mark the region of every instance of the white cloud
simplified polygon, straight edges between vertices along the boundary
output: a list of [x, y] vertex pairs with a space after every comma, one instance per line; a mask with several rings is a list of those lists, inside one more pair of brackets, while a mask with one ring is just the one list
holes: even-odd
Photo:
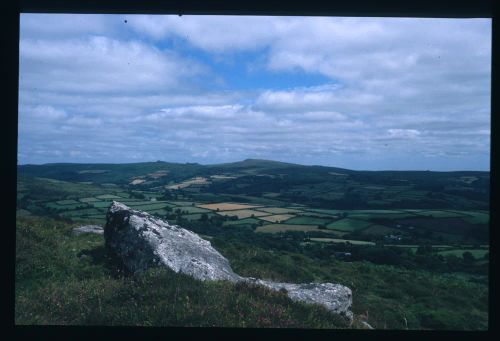
[[117, 32], [117, 24], [122, 22], [118, 16], [101, 15], [93, 14], [46, 14], [42, 13], [38, 14], [21, 13], [20, 18], [20, 30], [21, 38], [28, 37], [34, 38], [57, 39], [79, 36], [94, 35], [109, 35]]
[[[20, 63], [19, 161], [35, 159], [39, 162], [72, 160], [104, 162], [154, 160], [222, 162], [256, 156], [284, 160], [366, 168], [369, 163], [399, 160], [411, 153], [413, 159], [437, 164], [444, 156], [463, 157], [462, 165], [471, 165], [470, 155], [480, 155], [483, 165], [488, 164], [490, 117], [490, 20], [266, 17], [210, 16], [175, 16], [21, 15]], [[236, 68], [243, 59], [242, 69], [275, 79], [293, 74], [300, 80], [313, 76], [327, 81], [318, 86], [285, 86], [253, 89], [250, 80], [243, 79], [251, 90], [231, 89], [233, 81], [227, 70], [218, 74], [220, 64]], [[424, 161], [438, 155], [435, 161]]]
[[62, 110], [60, 110], [48, 105], [38, 105], [36, 106], [32, 106], [24, 107], [22, 112], [25, 112], [27, 116], [31, 119], [54, 120], [65, 118], [68, 115]]
[[420, 135], [420, 131], [413, 129], [388, 129], [388, 133], [390, 138], [401, 139], [410, 139], [418, 137]]
[[282, 19], [266, 17], [246, 17], [232, 16], [172, 16], [142, 15], [140, 16], [128, 16], [127, 19], [131, 27], [138, 32], [157, 40], [175, 37], [188, 41], [195, 46], [204, 49], [217, 52], [225, 52], [233, 50], [249, 50], [259, 48], [271, 42], [282, 27], [281, 23]]
[[20, 85], [22, 89], [42, 89], [46, 91], [89, 93], [109, 92], [119, 94], [130, 92], [158, 92], [176, 89], [188, 78], [201, 73], [203, 69], [200, 64], [194, 61], [180, 58], [170, 51], [164, 51], [137, 41], [121, 41], [99, 36], [95, 36], [85, 39], [76, 39], [56, 41], [48, 40], [20, 40]]

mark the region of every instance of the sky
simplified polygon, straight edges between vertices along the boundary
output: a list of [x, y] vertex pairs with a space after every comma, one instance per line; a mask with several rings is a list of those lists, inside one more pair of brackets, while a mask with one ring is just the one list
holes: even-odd
[[20, 29], [18, 164], [39, 164], [57, 162], [97, 163], [120, 163], [154, 161], [209, 164], [239, 161], [250, 158], [339, 167], [358, 170], [490, 170], [491, 19], [360, 18], [346, 17], [306, 17], [48, 14], [21, 14]]

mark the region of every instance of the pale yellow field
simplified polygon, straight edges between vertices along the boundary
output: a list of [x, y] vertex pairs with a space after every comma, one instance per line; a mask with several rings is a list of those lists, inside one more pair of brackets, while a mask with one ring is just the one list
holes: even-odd
[[158, 179], [159, 178], [167, 175], [168, 173], [169, 172], [164, 170], [162, 171], [158, 171], [151, 173], [148, 174], [148, 176], [154, 178], [154, 179]]
[[279, 215], [263, 216], [259, 217], [259, 219], [264, 220], [270, 222], [280, 222], [285, 221], [288, 219], [295, 217], [295, 215], [287, 214], [283, 214]]
[[199, 185], [211, 183], [205, 178], [201, 177], [195, 177], [195, 178], [188, 180], [184, 181], [180, 183], [166, 186], [167, 189], [178, 189], [188, 187], [192, 185]]
[[223, 216], [225, 215], [232, 216], [238, 216], [238, 219], [242, 219], [247, 218], [252, 216], [259, 217], [264, 215], [268, 215], [268, 213], [251, 210], [233, 210], [229, 211], [217, 211], [216, 213]]
[[239, 210], [244, 209], [249, 209], [257, 207], [261, 207], [258, 205], [238, 204], [232, 203], [214, 203], [212, 204], [208, 204], [196, 205], [199, 207], [208, 209], [212, 210], [216, 210], [218, 209], [221, 211]]

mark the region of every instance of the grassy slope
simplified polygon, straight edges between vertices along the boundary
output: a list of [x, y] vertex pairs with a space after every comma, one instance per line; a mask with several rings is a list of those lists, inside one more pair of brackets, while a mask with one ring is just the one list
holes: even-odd
[[135, 278], [124, 276], [104, 253], [102, 236], [94, 235], [71, 236], [71, 224], [38, 218], [19, 218], [16, 231], [16, 269], [15, 324], [98, 325], [204, 326], [236, 327], [344, 328], [349, 327], [344, 320], [321, 307], [292, 302], [286, 295], [260, 287], [245, 285], [236, 285], [226, 282], [201, 282], [184, 275], [165, 270], [153, 269]]
[[402, 329], [432, 329], [475, 330], [486, 329], [488, 321], [488, 285], [473, 282], [465, 275], [446, 275], [434, 274], [424, 271], [414, 271], [395, 268], [391, 266], [377, 265], [367, 262], [344, 262], [336, 260], [332, 257], [319, 262], [303, 255], [285, 252], [271, 252], [243, 244], [231, 244], [214, 238], [211, 243], [225, 256], [230, 260], [233, 270], [242, 275], [270, 279], [278, 281], [303, 282], [315, 281], [341, 283], [353, 289], [353, 311], [358, 317], [365, 316], [370, 324], [377, 328]]
[[[285, 296], [265, 289], [220, 282], [200, 282], [183, 275], [164, 270], [152, 270], [134, 279], [121, 275], [112, 261], [105, 256], [102, 237], [97, 235], [71, 236], [71, 224], [33, 217], [19, 217], [18, 222], [16, 244], [16, 273], [15, 324], [127, 325], [257, 327], [340, 328], [349, 327], [341, 320], [321, 307], [294, 303]], [[362, 262], [345, 263], [332, 258], [319, 262], [299, 254], [266, 251], [249, 245], [223, 241], [214, 237], [212, 244], [230, 260], [234, 271], [242, 275], [289, 282], [329, 281], [348, 285], [353, 291], [353, 311], [357, 317], [354, 328], [363, 316], [376, 328], [417, 329], [487, 329], [487, 314], [488, 294], [486, 285], [472, 282], [467, 277], [459, 275], [434, 275], [424, 271], [412, 271]]]

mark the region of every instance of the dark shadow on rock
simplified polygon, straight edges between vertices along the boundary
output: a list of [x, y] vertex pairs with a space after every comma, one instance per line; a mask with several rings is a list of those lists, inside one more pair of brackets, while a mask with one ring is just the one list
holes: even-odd
[[100, 265], [106, 268], [110, 273], [112, 277], [132, 276], [132, 273], [127, 270], [120, 258], [115, 256], [107, 250], [105, 246], [98, 246], [91, 249], [85, 249], [81, 251], [77, 254], [77, 257], [82, 260], [87, 258], [92, 265]]

